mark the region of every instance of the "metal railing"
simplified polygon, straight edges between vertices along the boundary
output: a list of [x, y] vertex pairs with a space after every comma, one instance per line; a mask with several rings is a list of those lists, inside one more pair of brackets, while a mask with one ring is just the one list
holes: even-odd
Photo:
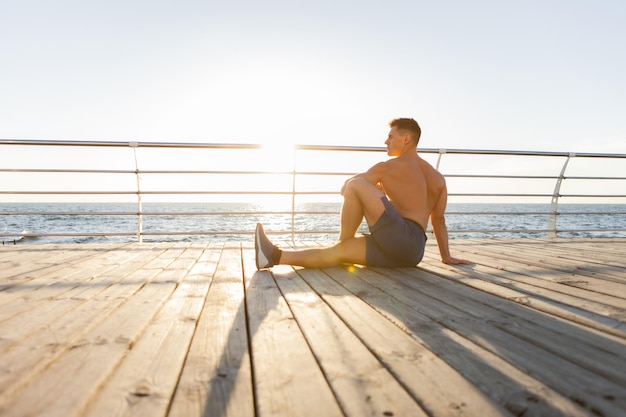
[[[36, 238], [67, 237], [133, 237], [139, 241], [148, 236], [244, 236], [253, 233], [250, 224], [238, 229], [180, 230], [144, 230], [144, 219], [157, 217], [188, 218], [209, 217], [225, 219], [229, 216], [254, 219], [264, 216], [286, 216], [290, 220], [281, 223], [286, 229], [272, 231], [277, 234], [290, 235], [292, 240], [301, 235], [319, 236], [338, 233], [339, 224], [330, 228], [297, 230], [297, 223], [302, 216], [337, 216], [339, 208], [322, 210], [303, 207], [299, 200], [313, 197], [320, 201], [324, 198], [339, 201], [339, 188], [343, 180], [369, 167], [373, 162], [385, 159], [385, 147], [371, 147], [298, 145], [286, 153], [272, 149], [266, 152], [261, 145], [243, 144], [136, 142], [18, 140], [0, 140], [0, 208], [0, 218], [10, 216], [63, 216], [77, 219], [82, 216], [136, 218], [134, 231], [77, 231], [17, 232], [5, 230], [0, 235], [0, 240], [11, 240], [17, 237]], [[564, 216], [625, 216], [626, 210], [596, 211], [559, 210], [559, 203], [565, 199], [587, 202], [617, 202], [621, 205], [626, 197], [625, 154], [442, 149], [419, 149], [419, 153], [444, 174], [448, 182], [449, 202], [468, 200], [482, 203], [486, 201], [517, 202], [521, 200], [549, 202], [549, 209], [536, 211], [448, 210], [447, 216], [544, 216], [546, 228], [473, 228], [449, 226], [450, 235], [537, 233], [553, 237], [563, 233], [590, 232], [626, 232], [623, 220], [612, 226], [577, 228], [560, 228], [558, 220]], [[197, 210], [189, 211], [146, 210], [145, 199], [151, 199], [152, 203], [180, 199], [215, 202], [242, 199], [249, 202], [269, 200], [287, 198], [287, 209], [269, 210]], [[134, 201], [135, 210], [95, 210], [90, 212], [47, 209], [26, 211], [5, 209], [9, 203], [32, 201], [75, 201], [89, 199]], [[581, 161], [612, 161], [617, 167], [608, 175], [567, 175], [572, 160]], [[452, 168], [444, 167], [445, 161], [457, 156], [477, 161], [464, 166], [472, 168], [463, 172], [454, 172], [459, 164], [451, 163]], [[480, 158], [495, 158], [496, 164], [503, 159], [514, 158], [519, 162], [495, 171], [491, 165], [480, 163]], [[594, 182], [588, 187], [602, 192], [563, 191], [564, 184]], [[525, 158], [539, 158], [550, 161], [550, 167], [531, 167], [519, 172], [526, 164]], [[42, 156], [59, 147], [65, 153], [59, 162], [46, 160], [42, 167]], [[171, 152], [194, 151], [182, 160], [183, 168], [169, 160]], [[74, 167], [75, 160], [67, 157], [76, 149], [81, 149], [80, 154], [87, 159]], [[97, 158], [104, 148], [118, 150], [117, 158]], [[258, 182], [259, 178], [282, 178], [280, 187]], [[314, 184], [331, 177], [334, 185], [324, 189], [316, 188]], [[245, 177], [252, 185], [242, 188], [236, 185], [235, 177]], [[112, 177], [118, 178], [116, 188], [104, 189]], [[347, 168], [341, 171], [327, 170], [328, 166], [341, 166]], [[85, 176], [97, 176], [100, 181], [85, 182]], [[66, 182], [55, 180], [55, 175], [73, 179]], [[347, 161], [363, 158], [363, 163], [355, 162], [350, 166]], [[328, 158], [340, 156], [340, 162], [332, 163]], [[542, 182], [542, 187], [528, 186], [533, 182]], [[126, 159], [126, 166], [121, 166], [116, 159]], [[596, 184], [609, 184], [607, 192]], [[264, 159], [266, 165], [250, 164]], [[219, 152], [229, 152], [226, 158], [220, 157]], [[247, 153], [249, 159], [241, 158], [241, 153]], [[154, 178], [151, 187], [147, 184], [149, 178]], [[75, 186], [60, 186], [73, 181]], [[184, 176], [184, 181], [171, 181]], [[171, 185], [162, 189], [162, 182]], [[138, 151], [150, 151], [141, 156]], [[590, 171], [583, 166], [582, 173]], [[265, 158], [258, 157], [265, 151]]]

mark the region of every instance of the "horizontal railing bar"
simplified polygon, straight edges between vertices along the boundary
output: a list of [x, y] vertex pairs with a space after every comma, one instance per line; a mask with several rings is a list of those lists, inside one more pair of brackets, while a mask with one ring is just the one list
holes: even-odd
[[[217, 143], [188, 142], [120, 141], [63, 140], [4, 139], [0, 139], [0, 145], [62, 146], [107, 147], [132, 147], [155, 148], [196, 148], [219, 149], [261, 149], [267, 147], [261, 144]], [[420, 148], [417, 152], [438, 154], [443, 153], [447, 154], [490, 155], [533, 156], [610, 158], [626, 159], [626, 154], [607, 153], [569, 152], [535, 151], [507, 150], [448, 149], [428, 148]], [[336, 151], [361, 152], [386, 152], [386, 147], [312, 145], [295, 145], [294, 150], [319, 151], [327, 150]]]
[[[244, 191], [142, 191], [141, 195], [293, 195], [294, 193], [289, 191], [256, 191], [252, 192]], [[21, 191], [15, 190], [11, 191], [1, 190], [0, 195], [111, 195], [137, 195], [137, 191]], [[448, 197], [527, 197], [538, 198], [552, 197], [552, 194], [508, 193], [449, 193]], [[626, 198], [625, 194], [560, 194], [559, 198]], [[295, 193], [296, 196], [335, 195], [340, 194], [336, 191], [303, 191]]]
[[[292, 195], [292, 191], [141, 191], [141, 195]], [[0, 194], [39, 195], [137, 195], [138, 191], [21, 191], [15, 190], [13, 191], [0, 191]], [[327, 192], [302, 192], [297, 194], [339, 194], [336, 191], [331, 193]]]
[[567, 180], [626, 180], [626, 177], [615, 177], [613, 176], [603, 177], [577, 176], [565, 176], [564, 179]]
[[[544, 233], [549, 232], [549, 229], [455, 229], [447, 231], [450, 233]], [[427, 233], [432, 232], [432, 230], [428, 228]]]
[[[191, 191], [141, 191], [141, 195], [293, 195], [293, 191]], [[15, 190], [11, 191], [1, 190], [0, 195], [137, 195], [138, 191], [23, 191]], [[333, 195], [340, 193], [337, 191], [303, 191], [295, 193], [297, 195]]]
[[[169, 170], [141, 170], [137, 171], [133, 170], [105, 170], [83, 169], [8, 169], [0, 169], [0, 172], [21, 173], [91, 173], [114, 174], [141, 174], [139, 175], [148, 174], [208, 174], [221, 175], [225, 174], [232, 175], [259, 175], [263, 174], [268, 175], [293, 175], [293, 171], [220, 171], [210, 170], [179, 170], [175, 171]], [[347, 175], [354, 175], [353, 174], [344, 174]]]
[[294, 174], [304, 176], [350, 176], [356, 174], [353, 172], [326, 172], [296, 171], [291, 170], [287, 171], [245, 171], [223, 170], [141, 170], [137, 171], [133, 170], [106, 170], [84, 169], [36, 169], [26, 168], [22, 169], [0, 168], [0, 172], [15, 173], [92, 173], [115, 174], [138, 174], [142, 175], [163, 174], [171, 175], [182, 174], [225, 175], [292, 175]]
[[583, 198], [587, 197], [594, 198], [626, 198], [626, 194], [559, 194], [560, 199], [561, 198]]
[[[448, 196], [473, 197], [552, 197], [552, 194], [524, 194], [502, 193], [448, 193]], [[582, 198], [586, 197], [595, 198], [626, 198], [626, 195], [620, 194], [559, 194], [558, 197], [569, 198]]]
[[[547, 229], [464, 229], [449, 230], [450, 233], [529, 233], [545, 233], [551, 230]], [[250, 235], [254, 234], [254, 231], [224, 231], [212, 232], [173, 232], [170, 234], [186, 235], [199, 234], [203, 235], [208, 234], [235, 234]], [[580, 232], [624, 232], [626, 229], [609, 228], [611, 229], [558, 229], [557, 233]], [[339, 234], [340, 230], [299, 230], [294, 232], [296, 235], [303, 234]], [[145, 235], [164, 235], [169, 234], [168, 232], [144, 232]], [[292, 234], [292, 231], [275, 231], [273, 232], [265, 232], [268, 234]], [[429, 229], [425, 232], [430, 232], [433, 230]]]
[[[444, 177], [449, 178], [467, 178], [490, 179], [539, 179], [554, 180], [559, 178], [558, 176], [540, 175], [508, 175], [486, 174], [444, 174]], [[285, 172], [285, 174], [294, 174], [301, 176], [350, 176], [355, 174], [352, 172], [327, 172], [305, 171], [299, 171], [295, 171]], [[626, 176], [622, 177], [618, 177], [612, 176], [608, 177], [586, 176], [567, 176], [563, 179], [580, 180], [626, 180]]]
[[492, 174], [488, 175], [474, 174], [445, 174], [444, 176], [447, 178], [474, 178], [483, 179], [487, 178], [492, 179], [546, 179], [553, 180], [559, 178], [558, 176], [553, 176], [531, 175], [500, 175]]
[[164, 170], [141, 170], [136, 173], [140, 174], [198, 174], [221, 175], [293, 175], [295, 171], [244, 171], [222, 170], [184, 170], [180, 171]]
[[626, 232], [626, 229], [611, 228], [603, 229], [596, 228], [594, 229], [557, 229], [556, 232], [559, 233], [572, 233], [577, 232], [575, 233], [584, 232]]
[[137, 191], [26, 191], [12, 190], [14, 191], [1, 190], [0, 194], [5, 195], [68, 195], [137, 195]]
[[84, 169], [33, 169], [29, 168], [19, 169], [1, 168], [0, 172], [11, 173], [82, 173], [91, 173], [114, 174], [136, 174], [137, 172], [133, 170], [106, 170]]
[[[35, 238], [58, 237], [135, 237], [137, 232], [91, 232], [88, 233], [0, 233], [0, 239]], [[185, 232], [175, 231], [168, 231], [142, 232], [142, 236], [208, 236], [239, 235], [253, 235], [254, 231], [231, 230], [233, 231], [189, 231]], [[452, 229], [448, 232], [452, 234], [471, 233], [488, 233], [492, 234], [497, 233], [547, 233], [552, 231], [548, 229]], [[601, 229], [557, 229], [556, 233], [578, 233], [593, 232], [597, 233], [606, 232], [625, 232], [626, 229], [611, 228]], [[332, 235], [339, 234], [339, 230], [303, 230], [294, 232], [297, 235], [308, 235], [315, 234]], [[278, 231], [266, 232], [271, 235], [282, 235], [293, 234], [291, 230], [285, 231]], [[429, 229], [425, 232], [429, 233], [433, 230]]]
[[445, 214], [446, 216], [451, 215], [583, 215], [587, 214], [592, 215], [607, 215], [622, 214], [626, 214], [626, 212], [560, 212], [562, 211], [556, 212], [547, 211], [545, 212], [492, 212], [488, 211], [482, 212], [473, 212], [469, 211], [465, 212], [453, 211], [446, 211]]
[[[120, 211], [100, 212], [80, 212], [62, 211], [58, 212], [46, 211], [0, 211], [0, 215], [20, 216], [25, 215], [54, 216], [58, 216], [62, 215], [69, 216], [136, 216], [140, 214], [144, 216], [240, 216], [267, 215], [339, 215], [341, 211], [261, 211], [239, 212], [228, 212], [224, 211], [216, 212], [127, 212]], [[626, 215], [626, 211], [580, 212], [507, 212], [485, 211], [474, 212], [470, 211], [465, 212], [457, 211], [447, 211], [444, 215], [488, 215], [511, 216], [546, 215], [556, 215], [560, 216], [577, 215]]]
[[[519, 175], [497, 175], [465, 174], [445, 174], [444, 176], [447, 178], [470, 178], [487, 179], [485, 178], [494, 179], [545, 179], [554, 180], [560, 178], [557, 176], [539, 176], [525, 175], [527, 176]], [[562, 179], [577, 180], [626, 180], [626, 177], [606, 177], [584, 176], [567, 176]]]
[[[550, 232], [552, 231], [549, 229], [482, 229], [455, 229], [447, 231], [450, 233], [508, 233], [506, 232], [515, 233], [543, 233]], [[626, 229], [608, 228], [606, 229], [557, 229], [556, 232], [559, 233], [582, 232], [625, 232]], [[430, 228], [427, 232], [431, 232]]]
[[[141, 191], [141, 195], [294, 195], [336, 195], [340, 193], [336, 191], [302, 191], [294, 193], [290, 191], [189, 191]], [[13, 190], [11, 191], [1, 190], [0, 195], [138, 195], [137, 191], [25, 191]], [[448, 196], [463, 197], [552, 197], [552, 194], [512, 193], [449, 193]], [[626, 198], [625, 194], [560, 194], [559, 197], [566, 198]]]
[[102, 141], [80, 140], [43, 140], [21, 139], [0, 139], [0, 145], [14, 145], [37, 146], [58, 146], [81, 147], [131, 147], [154, 148], [196, 148], [219, 149], [260, 149], [265, 147], [261, 144], [247, 144], [225, 143], [163, 142], [122, 141]]
[[[218, 212], [143, 212], [124, 212], [120, 211], [104, 212], [68, 212], [28, 211], [23, 211], [19, 212], [15, 211], [0, 211], [0, 215], [57, 215], [80, 216], [105, 216], [109, 215], [132, 216], [136, 216], [140, 214], [144, 216], [197, 216], [222, 215], [220, 216], [231, 215], [291, 215], [292, 211], [270, 211], [228, 212], [224, 211]], [[304, 211], [300, 212], [296, 211], [296, 215], [300, 214], [324, 215], [339, 214], [339, 211]]]
[[[14, 169], [0, 168], [0, 172], [9, 173], [68, 173], [123, 174], [170, 175], [182, 174], [187, 175], [197, 174], [208, 175], [288, 175], [311, 176], [349, 176], [354, 175], [354, 172], [328, 172], [306, 171], [243, 171], [217, 170], [141, 170], [137, 171], [131, 170], [106, 170], [84, 169]], [[446, 174], [445, 178], [467, 178], [490, 179], [539, 179], [554, 180], [559, 178], [558, 176], [536, 175], [507, 175], [475, 174]], [[563, 179], [578, 180], [626, 180], [626, 177], [606, 176], [602, 177], [590, 176], [567, 176]]]
[[[609, 153], [563, 152], [539, 151], [502, 150], [456, 149], [420, 148], [418, 148], [418, 153], [441, 154], [439, 153], [450, 154], [487, 155], [494, 155], [499, 156], [503, 155], [520, 156], [539, 156], [562, 157], [589, 157], [612, 158], [626, 158], [626, 154]], [[306, 145], [296, 145], [296, 150], [303, 150], [314, 151], [321, 150], [344, 151], [363, 151], [386, 152], [387, 148], [381, 147], [336, 146]]]
[[445, 214], [446, 216], [451, 215], [506, 215], [556, 215], [560, 216], [567, 215], [626, 215], [626, 212], [620, 212], [622, 211], [614, 212], [560, 212], [551, 212], [546, 212], [446, 212]]
[[21, 237], [28, 238], [51, 237], [87, 237], [94, 236], [92, 237], [123, 236], [137, 236], [136, 230], [135, 232], [106, 232], [74, 233], [10, 233], [0, 233], [0, 237], [12, 237], [16, 238]]
[[141, 170], [137, 171], [133, 170], [106, 170], [84, 169], [56, 169], [52, 168], [48, 169], [12, 168], [0, 168], [0, 172], [21, 173], [102, 173], [106, 174], [110, 173], [115, 174], [178, 174], [207, 174], [222, 175], [226, 174], [239, 175], [257, 175], [261, 174], [272, 175], [291, 175], [295, 174], [305, 176], [350, 176], [356, 174], [353, 172], [326, 172], [304, 171], [248, 171], [220, 170]]
[[448, 196], [465, 197], [551, 197], [553, 194], [542, 194], [520, 193], [448, 193]]
[[[65, 215], [70, 216], [113, 216], [117, 215], [124, 216], [136, 216], [140, 213], [136, 212], [123, 212], [119, 211], [109, 212], [59, 212], [37, 211], [5, 211], [0, 213], [0, 215], [30, 215], [53, 216]], [[146, 214], [142, 212], [141, 215]]]
[[626, 215], [626, 212], [622, 211], [619, 211], [615, 212], [565, 212], [549, 213], [547, 214], [566, 215]]

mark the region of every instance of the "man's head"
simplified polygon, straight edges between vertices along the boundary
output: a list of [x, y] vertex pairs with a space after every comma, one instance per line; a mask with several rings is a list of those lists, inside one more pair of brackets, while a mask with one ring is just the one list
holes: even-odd
[[393, 119], [389, 124], [390, 128], [396, 128], [399, 134], [403, 135], [405, 134], [409, 134], [416, 147], [419, 141], [421, 134], [421, 128], [415, 120], [411, 118], [399, 118], [397, 119]]

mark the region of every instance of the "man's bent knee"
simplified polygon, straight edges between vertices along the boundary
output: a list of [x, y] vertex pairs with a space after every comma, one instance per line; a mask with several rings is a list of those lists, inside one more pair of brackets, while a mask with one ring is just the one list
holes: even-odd
[[373, 184], [364, 178], [353, 178], [346, 182], [344, 190], [344, 197], [348, 193], [355, 193], [360, 196], [365, 193], [368, 194], [370, 193], [379, 197], [384, 195], [377, 186]]

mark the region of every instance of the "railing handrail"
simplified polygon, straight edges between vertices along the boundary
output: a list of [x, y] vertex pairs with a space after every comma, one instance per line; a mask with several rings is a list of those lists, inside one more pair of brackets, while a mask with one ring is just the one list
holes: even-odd
[[[170, 235], [249, 234], [249, 231], [219, 232], [215, 231], [177, 232], [144, 232], [141, 227], [142, 216], [170, 215], [177, 216], [216, 215], [220, 212], [174, 212], [168, 213], [143, 211], [141, 200], [142, 196], [172, 195], [275, 195], [292, 196], [292, 206], [290, 211], [272, 212], [221, 212], [223, 214], [283, 214], [292, 216], [292, 227], [290, 231], [279, 231], [275, 233], [290, 233], [294, 236], [294, 217], [302, 213], [295, 209], [295, 196], [337, 195], [339, 191], [314, 191], [298, 190], [296, 186], [296, 176], [349, 176], [355, 173], [342, 171], [299, 171], [294, 158], [293, 170], [270, 171], [258, 170], [246, 170], [140, 169], [137, 160], [136, 149], [141, 148], [254, 150], [265, 148], [260, 144], [208, 143], [192, 142], [101, 141], [69, 140], [0, 139], [0, 146], [113, 147], [132, 149], [135, 159], [135, 169], [108, 169], [38, 168], [34, 167], [0, 168], [0, 173], [40, 173], [130, 175], [136, 177], [136, 185], [134, 190], [22, 190], [0, 189], [0, 195], [91, 196], [103, 195], [116, 196], [137, 196], [137, 210], [124, 212], [41, 212], [36, 215], [62, 214], [78, 216], [117, 215], [137, 216], [139, 225], [137, 233], [110, 233], [110, 236], [136, 236], [140, 241], [142, 236]], [[419, 148], [418, 152], [424, 154], [439, 154], [438, 165], [444, 155], [457, 155], [558, 157], [566, 159], [559, 174], [551, 175], [488, 174], [454, 173], [445, 174], [446, 178], [487, 179], [555, 180], [556, 185], [553, 193], [503, 192], [450, 192], [449, 197], [503, 197], [552, 198], [550, 210], [538, 213], [494, 212], [448, 212], [448, 214], [463, 215], [496, 214], [500, 215], [537, 214], [549, 216], [549, 228], [542, 231], [556, 237], [560, 231], [556, 223], [558, 216], [575, 214], [559, 211], [557, 205], [560, 198], [569, 197], [597, 199], [602, 198], [626, 198], [626, 194], [619, 193], [603, 194], [561, 193], [560, 188], [563, 181], [568, 180], [576, 181], [589, 180], [613, 181], [626, 180], [626, 177], [615, 175], [566, 175], [567, 165], [572, 158], [593, 158], [626, 159], [626, 154], [612, 153], [566, 152], [509, 150], [450, 149]], [[178, 175], [292, 175], [292, 186], [290, 191], [259, 190], [141, 190], [140, 175]], [[342, 152], [385, 152], [385, 147], [312, 145], [294, 145], [294, 152], [319, 151]], [[102, 236], [103, 233], [84, 234], [68, 233], [48, 233], [35, 236]], [[518, 232], [518, 230], [482, 230], [456, 229], [449, 232]], [[17, 215], [36, 214], [32, 212], [20, 212], [0, 211], [0, 215], [12, 214]], [[325, 233], [329, 231], [298, 231], [297, 234]], [[303, 214], [336, 214], [333, 212], [309, 212]], [[607, 228], [603, 231], [623, 230]], [[15, 236], [4, 233], [0, 237]], [[578, 214], [601, 214], [582, 212]], [[625, 214], [619, 212], [609, 214]], [[572, 229], [563, 231], [576, 231]]]
[[[151, 148], [195, 148], [218, 149], [264, 149], [266, 145], [251, 143], [221, 143], [199, 142], [115, 141], [69, 140], [6, 139], [0, 139], [0, 145], [23, 145], [46, 146], [95, 147], [128, 147]], [[596, 158], [626, 158], [626, 154], [614, 153], [579, 152], [546, 151], [509, 150], [441, 148], [418, 148], [418, 153], [439, 154], [496, 155], [523, 156], [542, 156], [565, 157], [570, 156]], [[293, 146], [295, 150], [322, 151], [373, 152], [381, 152], [387, 149], [381, 146], [349, 146], [327, 145], [309, 145], [297, 144]]]

